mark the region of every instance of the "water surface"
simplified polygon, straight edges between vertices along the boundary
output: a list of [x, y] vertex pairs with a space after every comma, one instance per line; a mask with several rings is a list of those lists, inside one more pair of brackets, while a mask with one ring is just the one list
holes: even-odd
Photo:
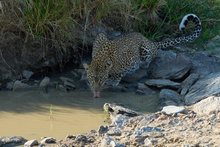
[[40, 139], [40, 137], [49, 137], [51, 136], [57, 139], [64, 139], [68, 135], [75, 135], [82, 134], [88, 132], [92, 129], [98, 130], [99, 126], [104, 124], [103, 106], [105, 102], [112, 103], [119, 103], [123, 104], [140, 112], [145, 113], [151, 113], [156, 111], [156, 107], [158, 103], [158, 96], [157, 94], [149, 96], [141, 96], [131, 92], [103, 92], [100, 98], [92, 98], [93, 93], [89, 92], [85, 92], [75, 91], [67, 93], [56, 90], [51, 90], [47, 93], [36, 91], [14, 92], [0, 92], [0, 136], [5, 136], [16, 135], [21, 136], [27, 139]]

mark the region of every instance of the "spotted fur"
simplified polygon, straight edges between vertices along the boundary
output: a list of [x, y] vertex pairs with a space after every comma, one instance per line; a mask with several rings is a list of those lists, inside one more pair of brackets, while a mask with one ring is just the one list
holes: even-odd
[[187, 25], [188, 21], [193, 21], [195, 25], [195, 29], [192, 35], [177, 38], [166, 41], [157, 42], [153, 42], [147, 39], [139, 33], [131, 33], [117, 38], [113, 40], [108, 40], [106, 36], [102, 33], [99, 34], [96, 39], [93, 46], [92, 61], [90, 65], [85, 63], [84, 66], [87, 72], [87, 77], [94, 95], [96, 95], [96, 93], [100, 93], [103, 87], [106, 82], [110, 83], [114, 86], [117, 86], [121, 80], [122, 77], [128, 73], [132, 73], [139, 68], [141, 64], [145, 64], [148, 66], [149, 64], [156, 55], [158, 49], [165, 48], [178, 44], [192, 41], [200, 35], [201, 29], [201, 23], [199, 19], [196, 15], [192, 14], [187, 14], [182, 20], [180, 24], [180, 30], [183, 31]]

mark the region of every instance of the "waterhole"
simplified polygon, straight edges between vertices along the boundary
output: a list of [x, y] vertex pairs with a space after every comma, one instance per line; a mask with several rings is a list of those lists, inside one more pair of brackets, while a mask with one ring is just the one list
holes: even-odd
[[150, 113], [155, 112], [158, 102], [158, 94], [153, 95], [149, 96], [143, 96], [130, 92], [103, 92], [101, 98], [92, 98], [92, 92], [85, 92], [75, 91], [66, 93], [55, 90], [52, 90], [47, 93], [42, 92], [38, 91], [18, 92], [0, 92], [0, 136], [21, 136], [27, 139], [38, 139], [38, 140], [42, 137], [53, 137], [59, 140], [64, 138], [68, 135], [74, 135], [83, 134], [93, 129], [96, 130], [98, 129], [100, 125], [108, 125], [104, 123], [105, 118], [103, 108], [104, 103], [120, 103], [125, 105], [139, 112], [144, 113]]

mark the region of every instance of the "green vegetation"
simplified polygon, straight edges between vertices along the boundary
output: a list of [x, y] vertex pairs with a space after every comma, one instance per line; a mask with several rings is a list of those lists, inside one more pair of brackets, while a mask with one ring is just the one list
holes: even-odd
[[[201, 20], [203, 28], [203, 35], [194, 43], [200, 45], [204, 42], [215, 36], [220, 34], [220, 27], [219, 23], [220, 19], [220, 0], [9, 0], [2, 0], [0, 3], [0, 38], [3, 42], [7, 42], [8, 39], [12, 40], [19, 37], [23, 39], [24, 43], [37, 42], [43, 50], [44, 55], [48, 54], [48, 49], [51, 48], [55, 50], [60, 61], [68, 60], [73, 55], [69, 52], [70, 48], [76, 48], [76, 43], [84, 43], [85, 39], [86, 33], [90, 31], [90, 27], [95, 24], [99, 24], [113, 28], [117, 31], [126, 32], [133, 30], [141, 33], [148, 38], [154, 40], [160, 40], [166, 37], [178, 36], [178, 27], [183, 16], [189, 13], [195, 13]], [[11, 33], [11, 37], [4, 37], [9, 32]], [[189, 27], [190, 31], [193, 27]]]
[[50, 111], [49, 119], [53, 119], [53, 115], [52, 117], [54, 110], [53, 109], [53, 105], [51, 105], [50, 108], [49, 112]]
[[110, 114], [109, 114], [107, 109], [105, 109], [102, 114], [99, 114], [100, 117], [103, 118], [104, 122], [108, 123], [109, 125], [111, 123]]

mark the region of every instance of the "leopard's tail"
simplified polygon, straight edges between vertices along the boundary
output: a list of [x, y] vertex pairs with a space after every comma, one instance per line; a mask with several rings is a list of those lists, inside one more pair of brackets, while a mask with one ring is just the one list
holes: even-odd
[[198, 17], [194, 14], [188, 14], [184, 16], [180, 24], [179, 28], [181, 31], [185, 31], [184, 30], [187, 25], [189, 21], [191, 21], [195, 24], [195, 28], [194, 32], [190, 35], [188, 36], [180, 37], [173, 39], [172, 39], [165, 41], [157, 42], [155, 43], [158, 49], [163, 48], [167, 48], [167, 47], [175, 45], [181, 43], [190, 42], [197, 38], [200, 34], [202, 30], [201, 25], [201, 23]]

